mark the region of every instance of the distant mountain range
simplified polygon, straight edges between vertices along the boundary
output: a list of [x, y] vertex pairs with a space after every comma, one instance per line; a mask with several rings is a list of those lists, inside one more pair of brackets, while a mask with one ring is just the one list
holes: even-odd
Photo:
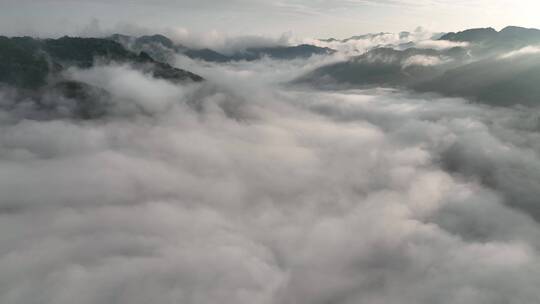
[[[345, 39], [337, 39], [333, 38], [323, 39], [319, 39], [319, 41], [326, 42], [337, 42], [346, 43], [351, 41], [360, 40], [370, 40], [389, 35], [392, 35], [392, 33], [385, 32], [382, 32], [378, 33], [372, 33], [360, 35], [353, 36]], [[399, 37], [403, 39], [405, 39], [411, 36], [411, 32], [404, 31], [399, 33]]]
[[449, 96], [465, 97], [475, 101], [504, 106], [519, 104], [540, 105], [540, 47], [540, 30], [509, 26], [500, 31], [489, 28], [471, 29], [456, 33], [449, 33], [442, 36], [440, 41], [467, 42], [468, 47], [456, 47], [445, 50], [411, 48], [404, 50], [398, 50], [382, 47], [373, 49], [359, 56], [354, 57], [344, 62], [324, 66], [298, 79], [295, 83], [308, 84], [326, 88], [347, 87], [362, 87], [381, 86], [410, 89], [419, 92], [433, 92]]
[[500, 44], [517, 43], [518, 45], [534, 43], [538, 43], [540, 40], [540, 30], [531, 28], [525, 28], [513, 26], [508, 26], [499, 31], [492, 28], [483, 28], [471, 29], [455, 33], [454, 32], [443, 35], [439, 40], [459, 41], [477, 43], [484, 42], [482, 43]]
[[455, 33], [448, 33], [439, 38], [442, 40], [457, 42], [467, 42], [472, 44], [473, 48], [471, 48], [475, 55], [486, 57], [486, 55], [491, 55], [502, 52], [509, 51], [540, 43], [540, 30], [513, 26], [508, 26], [499, 31], [492, 28], [485, 28], [471, 29]]
[[[311, 85], [320, 88], [361, 87], [386, 87], [401, 88], [418, 92], [432, 92], [448, 96], [457, 96], [494, 105], [506, 106], [518, 104], [540, 105], [540, 30], [511, 26], [498, 31], [491, 28], [472, 29], [440, 36], [440, 41], [465, 42], [463, 46], [440, 50], [421, 48], [412, 46], [404, 48], [380, 46], [345, 61], [321, 67], [297, 79], [294, 83]], [[62, 108], [67, 106], [74, 115], [87, 119], [100, 117], [106, 109], [108, 91], [66, 78], [64, 71], [72, 67], [84, 69], [113, 62], [124, 64], [153, 77], [176, 83], [204, 81], [202, 77], [185, 70], [176, 68], [167, 63], [171, 56], [182, 54], [191, 58], [210, 62], [251, 61], [266, 57], [283, 60], [287, 60], [335, 53], [331, 49], [308, 45], [251, 48], [231, 54], [223, 54], [210, 49], [192, 49], [176, 44], [167, 37], [160, 35], [134, 37], [117, 34], [106, 38], [82, 38], [64, 37], [57, 39], [38, 39], [27, 37], [0, 37], [0, 87], [15, 88], [17, 92], [15, 99], [24, 100], [29, 98], [35, 102], [34, 106], [59, 116]], [[62, 105], [57, 105], [51, 95], [64, 97]], [[368, 36], [356, 36], [348, 39], [361, 39]]]
[[301, 58], [308, 58], [315, 55], [327, 55], [335, 53], [335, 50], [328, 48], [324, 48], [306, 44], [294, 46], [253, 47], [230, 54], [224, 54], [208, 48], [198, 49], [189, 48], [179, 44], [175, 44], [172, 40], [162, 35], [154, 35], [135, 37], [118, 34], [115, 34], [106, 38], [120, 43], [127, 48], [136, 52], [145, 51], [155, 58], [164, 61], [169, 59], [173, 54], [182, 54], [192, 59], [210, 62], [222, 63], [236, 61], [252, 61], [259, 60], [265, 57], [281, 60], [289, 60]]

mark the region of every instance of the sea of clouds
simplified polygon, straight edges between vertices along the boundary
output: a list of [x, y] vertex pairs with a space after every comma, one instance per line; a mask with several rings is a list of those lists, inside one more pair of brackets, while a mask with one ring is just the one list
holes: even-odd
[[0, 123], [0, 302], [4, 304], [92, 304], [105, 303], [262, 304], [337, 303], [343, 304], [442, 303], [535, 303], [540, 301], [540, 132], [540, 111], [529, 107], [497, 108], [457, 99], [385, 89], [325, 91], [283, 85], [308, 70], [339, 57], [282, 62], [268, 59], [253, 63], [205, 64], [178, 57], [177, 64], [207, 78], [203, 84], [175, 85], [121, 65], [98, 66], [87, 70], [70, 69], [65, 77], [108, 90], [110, 97], [107, 114], [99, 119], [83, 120], [67, 116], [35, 117], [31, 102], [15, 104], [9, 91], [0, 93]]

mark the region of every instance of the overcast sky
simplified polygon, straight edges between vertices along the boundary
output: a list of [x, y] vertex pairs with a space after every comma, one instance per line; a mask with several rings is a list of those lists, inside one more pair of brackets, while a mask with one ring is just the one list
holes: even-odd
[[113, 29], [124, 30], [142, 28], [161, 29], [165, 28], [193, 32], [209, 32], [216, 31], [230, 35], [279, 35], [285, 32], [291, 32], [295, 35], [315, 37], [343, 37], [370, 32], [412, 30], [419, 26], [435, 31], [449, 31], [472, 27], [489, 26], [500, 28], [509, 24], [530, 27], [540, 27], [540, 20], [536, 15], [540, 8], [540, 3], [535, 0], [469, 0], [297, 0], [94, 0], [0, 0], [0, 27], [3, 35], [39, 34], [44, 36], [70, 34], [101, 28], [106, 30]]

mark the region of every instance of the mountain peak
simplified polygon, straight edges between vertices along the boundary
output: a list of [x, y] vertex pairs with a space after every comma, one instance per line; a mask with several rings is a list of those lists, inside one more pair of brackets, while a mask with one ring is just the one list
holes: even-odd
[[174, 42], [167, 37], [163, 35], [159, 34], [156, 34], [152, 35], [148, 35], [137, 38], [136, 43], [142, 44], [153, 43], [159, 43], [168, 48], [173, 49], [175, 46]]
[[494, 38], [498, 33], [493, 27], [489, 27], [487, 28], [478, 28], [470, 29], [459, 32], [454, 32], [448, 33], [442, 36], [439, 40], [455, 41], [466, 42], [480, 42], [488, 40]]
[[517, 31], [540, 31], [540, 30], [532, 28], [528, 28], [516, 26], [507, 26], [500, 31], [502, 34], [502, 32]]
[[532, 28], [527, 28], [515, 26], [507, 26], [499, 32], [499, 34], [506, 37], [511, 37], [509, 36], [516, 37], [518, 36], [532, 38], [536, 37], [540, 38], [540, 30]]

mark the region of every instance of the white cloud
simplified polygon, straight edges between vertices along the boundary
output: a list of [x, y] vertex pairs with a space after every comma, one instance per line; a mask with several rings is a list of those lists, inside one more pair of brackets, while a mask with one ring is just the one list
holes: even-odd
[[456, 47], [460, 47], [465, 48], [469, 46], [470, 45], [466, 42], [458, 42], [439, 40], [422, 40], [424, 41], [420, 41], [416, 42], [415, 46], [419, 48], [431, 49], [442, 50], [448, 49]]
[[442, 64], [448, 62], [448, 60], [446, 60], [437, 56], [416, 55], [409, 57], [401, 63], [404, 68], [412, 66], [434, 66]]
[[509, 59], [527, 55], [537, 54], [540, 53], [540, 47], [538, 46], [528, 46], [518, 50], [512, 51], [506, 54], [501, 55], [500, 58], [503, 59]]

